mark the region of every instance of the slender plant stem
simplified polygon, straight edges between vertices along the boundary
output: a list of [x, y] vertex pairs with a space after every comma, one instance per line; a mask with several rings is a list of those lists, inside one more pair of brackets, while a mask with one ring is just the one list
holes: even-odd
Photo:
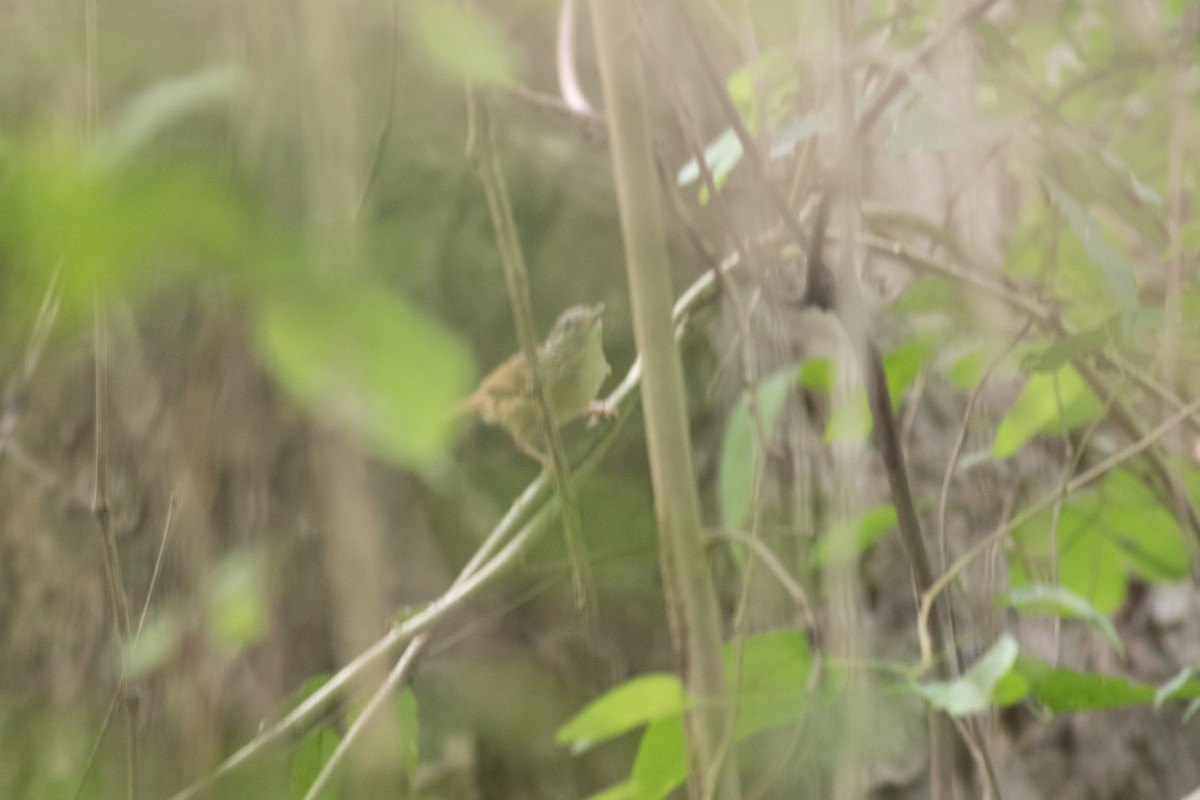
[[595, 610], [595, 597], [581, 521], [561, 437], [554, 419], [549, 391], [538, 357], [538, 343], [532, 316], [532, 303], [528, 277], [502, 169], [495, 144], [495, 137], [487, 102], [468, 89], [472, 126], [469, 149], [476, 160], [491, 214], [521, 350], [530, 369], [530, 392], [534, 400], [539, 425], [549, 449], [548, 467], [560, 500], [576, 606], [587, 611]]
[[684, 723], [689, 766], [688, 785], [690, 798], [726, 800], [738, 797], [736, 766], [730, 758], [719, 764], [719, 747], [726, 716], [720, 618], [702, 536], [679, 353], [672, 335], [670, 266], [662, 217], [640, 61], [631, 50], [633, 11], [628, 0], [608, 0], [590, 4], [599, 63], [630, 289], [634, 333], [645, 368], [641, 389], [660, 546], [660, 568], [663, 576], [673, 649], [684, 685], [695, 702]]

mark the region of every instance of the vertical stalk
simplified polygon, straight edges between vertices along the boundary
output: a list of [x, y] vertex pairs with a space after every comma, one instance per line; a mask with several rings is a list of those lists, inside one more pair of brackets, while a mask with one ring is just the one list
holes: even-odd
[[721, 738], [726, 716], [720, 618], [702, 538], [680, 358], [676, 347], [671, 316], [673, 298], [666, 241], [642, 80], [642, 69], [634, 47], [633, 11], [629, 0], [604, 0], [590, 4], [600, 69], [630, 290], [635, 339], [645, 367], [641, 388], [660, 547], [660, 557], [673, 650], [685, 686], [694, 704], [684, 723], [689, 762], [689, 798], [737, 798], [736, 766], [731, 758], [722, 765]]

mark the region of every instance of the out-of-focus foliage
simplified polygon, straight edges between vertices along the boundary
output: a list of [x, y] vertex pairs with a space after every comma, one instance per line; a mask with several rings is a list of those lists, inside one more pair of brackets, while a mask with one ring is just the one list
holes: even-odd
[[[606, 302], [606, 346], [618, 375], [633, 359], [620, 271], [620, 239], [604, 135], [563, 115], [553, 92], [558, 3], [39, 3], [18, 1], [0, 11], [0, 658], [0, 797], [121, 796], [126, 743], [102, 722], [123, 677], [142, 699], [139, 796], [167, 796], [202, 775], [312, 693], [413, 607], [427, 609], [537, 470], [497, 431], [470, 426], [455, 412], [479, 373], [516, 350], [490, 223], [466, 150], [465, 84], [494, 95], [501, 150], [543, 330], [568, 304]], [[1193, 740], [1145, 732], [1197, 709], [1196, 630], [1190, 608], [1200, 481], [1195, 420], [1132, 448], [1200, 392], [1200, 224], [1196, 223], [1197, 13], [1190, 3], [1000, 3], [917, 61], [960, 5], [939, 0], [852, 2], [843, 64], [824, 3], [646, 3], [628, 36], [631, 60], [648, 32], [670, 58], [646, 75], [681, 290], [714, 259], [747, 259], [720, 283], [754, 311], [686, 350], [698, 469], [713, 526], [757, 538], [795, 582], [783, 592], [749, 546], [712, 547], [729, 621], [730, 746], [761, 796], [827, 796], [845, 744], [878, 794], [926, 795], [925, 764], [906, 774], [895, 751], [924, 760], [924, 707], [959, 718], [986, 712], [1016, 742], [1054, 715], [1161, 708], [1151, 722], [1113, 727], [1145, 750]], [[379, 775], [352, 760], [327, 796], [377, 796], [454, 797], [666, 797], [687, 778], [682, 716], [692, 703], [671, 674], [644, 451], [635, 420], [578, 494], [601, 601], [598, 620], [579, 619], [564, 596], [562, 544], [550, 537], [466, 611], [443, 623], [412, 681], [382, 714], [395, 737]], [[807, 234], [822, 190], [840, 180], [841, 111], [861, 119], [893, 76], [903, 81], [856, 150], [848, 219], [835, 214], [825, 255], [862, 286], [904, 443], [918, 513], [954, 616], [962, 672], [936, 681], [920, 655], [907, 557], [894, 535], [898, 513], [872, 453], [872, 423], [857, 361], [826, 314], [799, 309], [806, 254], [777, 216], [780, 197]], [[364, 705], [356, 695], [308, 726], [292, 743], [221, 780], [215, 797], [304, 797]], [[136, 637], [117, 644], [90, 505], [97, 462], [108, 467], [107, 497]], [[601, 99], [584, 15], [572, 47], [585, 91]], [[1163, 787], [1200, 781], [1191, 762], [1164, 753], [1136, 765], [1173, 763]], [[713, 94], [715, 82], [754, 139], [765, 176]], [[683, 98], [703, 148], [683, 146], [670, 86]], [[712, 84], [676, 15], [689, 14], [718, 77]], [[1122, 452], [1127, 460], [1071, 492], [1071, 479]], [[1066, 757], [1057, 773], [1076, 781], [1087, 764]], [[95, 355], [111, 388], [97, 405]], [[702, 157], [721, 196], [699, 185]], [[740, 304], [719, 304], [724, 324]]]

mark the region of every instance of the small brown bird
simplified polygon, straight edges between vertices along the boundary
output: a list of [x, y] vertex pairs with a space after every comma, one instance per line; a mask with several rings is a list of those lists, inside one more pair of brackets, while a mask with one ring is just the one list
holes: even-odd
[[[559, 426], [590, 413], [610, 414], [612, 410], [593, 401], [603, 381], [612, 372], [603, 352], [601, 315], [604, 309], [603, 303], [592, 306], [578, 305], [567, 309], [561, 314], [547, 338], [538, 348], [539, 365], [548, 390], [553, 423]], [[483, 380], [479, 388], [463, 402], [460, 410], [465, 413], [477, 413], [484, 422], [505, 428], [522, 451], [541, 462], [546, 461], [546, 444], [538, 425], [537, 414], [531, 392], [531, 376], [523, 353], [517, 353], [500, 364]]]

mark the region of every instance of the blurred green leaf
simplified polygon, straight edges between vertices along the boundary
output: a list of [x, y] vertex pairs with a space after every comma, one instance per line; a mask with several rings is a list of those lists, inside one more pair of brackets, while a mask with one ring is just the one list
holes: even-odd
[[1031, 375], [1020, 394], [998, 427], [993, 444], [993, 456], [997, 459], [1005, 459], [1016, 453], [1036, 434], [1043, 431], [1055, 432], [1076, 427], [1090, 421], [1101, 408], [1098, 401], [1073, 366], [1067, 365], [1053, 372], [1041, 372]]
[[410, 687], [405, 687], [396, 697], [396, 714], [400, 745], [400, 761], [408, 778], [412, 780], [415, 776], [419, 758], [419, 736], [420, 732], [417, 697]]
[[[725, 527], [730, 530], [743, 530], [749, 520], [755, 468], [758, 459], [765, 458], [766, 454], [758, 452], [758, 438], [755, 433], [755, 421], [750, 414], [747, 398], [743, 395], [730, 411], [722, 444], [718, 483], [718, 495]], [[755, 389], [757, 420], [763, 436], [769, 441], [787, 395], [796, 382], [796, 372], [792, 367], [775, 373], [762, 380]]]
[[1155, 693], [1153, 703], [1155, 709], [1160, 708], [1164, 702], [1175, 697], [1180, 691], [1184, 690], [1193, 677], [1200, 672], [1200, 665], [1193, 664], [1184, 667], [1172, 678], [1158, 687]]
[[557, 731], [555, 738], [559, 744], [570, 744], [573, 753], [584, 752], [595, 744], [616, 737], [632, 729], [667, 717], [680, 715], [686, 706], [684, 691], [678, 677], [672, 674], [647, 674], [628, 680], [595, 699]]
[[1111, 345], [1118, 331], [1119, 323], [1118, 318], [1114, 317], [1104, 324], [1083, 332], [1054, 339], [1049, 346], [1039, 352], [1029, 352], [1022, 361], [1022, 369], [1028, 372], [1055, 372], [1075, 359], [1085, 357], [1101, 351]]
[[259, 555], [242, 549], [228, 554], [217, 567], [212, 578], [209, 597], [208, 632], [213, 642], [227, 652], [236, 653], [257, 641], [265, 634], [268, 624], [267, 604], [262, 559]]
[[857, 558], [885, 535], [896, 528], [897, 517], [894, 505], [888, 503], [867, 509], [855, 517], [837, 525], [818, 539], [810, 554], [810, 564], [816, 570], [830, 565]]
[[[663, 798], [686, 779], [688, 766], [683, 734], [681, 687], [673, 676], [662, 675], [641, 686], [638, 678], [630, 691], [623, 691], [621, 686], [609, 693], [589, 724], [599, 736], [592, 736], [593, 741], [614, 736], [652, 716], [657, 718], [648, 725], [640, 742], [629, 780], [591, 797], [595, 798], [636, 798], [640, 800]], [[805, 701], [808, 696], [812, 659], [805, 634], [794, 630], [780, 630], [744, 638], [739, 647], [732, 642], [724, 647], [724, 657], [727, 686], [738, 685], [737, 714], [734, 733], [736, 742], [768, 728], [795, 723], [803, 714]], [[576, 739], [576, 735], [564, 735], [564, 731], [593, 710], [591, 706], [558, 733], [559, 741]], [[644, 692], [647, 710], [639, 711], [636, 704]], [[607, 701], [610, 696], [620, 701]]]
[[494, 86], [512, 84], [516, 73], [516, 59], [513, 49], [480, 8], [465, 9], [463, 4], [433, 0], [414, 0], [406, 5], [413, 19], [418, 39], [433, 63], [451, 76], [469, 80], [481, 86]]
[[[289, 800], [303, 800], [323, 767], [329, 760], [340, 742], [340, 738], [335, 731], [326, 726], [321, 726], [308, 732], [293, 752], [288, 795]], [[340, 795], [336, 788], [337, 784], [335, 779], [317, 796], [322, 800], [336, 800]]]
[[1137, 295], [1131, 267], [1117, 250], [1108, 243], [1099, 225], [1091, 215], [1052, 178], [1045, 176], [1043, 180], [1050, 198], [1063, 214], [1074, 232], [1083, 243], [1089, 255], [1102, 272], [1105, 283], [1122, 311], [1131, 312], [1137, 308]]
[[813, 663], [806, 636], [799, 630], [777, 630], [744, 638], [740, 651], [735, 642], [726, 644], [724, 657], [727, 685], [733, 686], [738, 676], [737, 718], [734, 729], [735, 741], [741, 741], [753, 734], [773, 727], [795, 723], [803, 715], [805, 702], [809, 692], [809, 681]]
[[288, 697], [286, 707], [289, 712], [293, 710], [315, 693], [329, 681], [332, 676], [327, 673], [320, 673], [305, 680], [303, 684]]
[[1081, 619], [1104, 636], [1118, 653], [1123, 655], [1123, 645], [1115, 628], [1109, 618], [1085, 600], [1064, 587], [1044, 584], [1027, 584], [1013, 589], [998, 596], [997, 601], [1008, 605], [1024, 613]]
[[325, 291], [296, 292], [269, 300], [259, 319], [259, 342], [266, 362], [278, 379], [310, 409], [346, 427], [358, 440], [380, 456], [417, 469], [431, 469], [446, 457], [455, 425], [454, 406], [468, 391], [473, 366], [468, 350], [459, 337], [395, 294], [357, 282], [327, 287]]
[[892, 311], [900, 315], [943, 314], [951, 314], [963, 308], [963, 299], [958, 287], [939, 275], [925, 274], [912, 281], [890, 305]]
[[[785, 112], [791, 109], [798, 90], [802, 71], [796, 69], [795, 54], [789, 49], [773, 48], [735, 71], [727, 81], [727, 90], [745, 127], [752, 135], [757, 133], [761, 116], [771, 123], [778, 121]], [[760, 94], [767, 107], [760, 113], [759, 104]]]
[[132, 678], [144, 676], [154, 672], [163, 667], [176, 649], [182, 634], [181, 626], [175, 614], [167, 612], [163, 612], [149, 616], [146, 623], [134, 641], [123, 647], [124, 655], [122, 660], [125, 667], [127, 677]]
[[993, 704], [993, 693], [1000, 681], [1011, 669], [1017, 657], [1019, 647], [1011, 635], [1005, 634], [994, 643], [992, 647], [957, 680], [918, 683], [915, 688], [933, 707], [942, 710], [955, 717], [959, 717], [987, 710]]
[[1107, 473], [1097, 488], [1096, 495], [1101, 512], [1098, 518], [1100, 527], [1121, 552], [1125, 566], [1144, 580], [1154, 583], [1181, 579], [1189, 575], [1190, 559], [1182, 531], [1175, 516], [1149, 486], [1129, 469], [1116, 469]]
[[[712, 177], [714, 185], [719, 189], [744, 155], [740, 139], [732, 129], [728, 129], [706, 146], [704, 153], [704, 161]], [[687, 186], [701, 178], [701, 171], [697, 159], [691, 158], [678, 171], [676, 181], [678, 186]], [[702, 184], [699, 190], [699, 202], [705, 205], [708, 201], [708, 187]]]
[[1038, 659], [1022, 655], [1017, 661], [1017, 671], [1029, 681], [1031, 694], [1053, 713], [1071, 713], [1083, 711], [1091, 711], [1152, 702], [1155, 694], [1154, 687], [1130, 683], [1125, 677], [1081, 672], [1061, 667], [1054, 667]]
[[629, 797], [639, 800], [661, 800], [687, 778], [687, 758], [684, 740], [683, 720], [677, 716], [652, 723], [646, 730], [640, 742], [628, 784]]
[[820, 357], [805, 359], [800, 366], [798, 381], [801, 386], [819, 391], [828, 396], [832, 389], [836, 374], [834, 365], [828, 358]]
[[[909, 340], [881, 356], [891, 401], [896, 405], [926, 366], [935, 349], [933, 337], [921, 336]], [[868, 438], [872, 429], [872, 420], [865, 389], [860, 386], [846, 399], [832, 407], [823, 437], [826, 443], [837, 442], [860, 443]], [[802, 362], [799, 374], [800, 386], [818, 390], [830, 398], [839, 367], [826, 358], [816, 357]]]
[[1083, 599], [1102, 614], [1110, 614], [1118, 608], [1126, 596], [1128, 582], [1123, 563], [1122, 552], [1099, 523], [1103, 513], [1093, 492], [1085, 492], [1064, 501], [1059, 512], [1057, 528], [1053, 529], [1053, 509], [1046, 508], [1013, 532], [1013, 542], [1019, 546], [1009, 561], [1010, 586], [1016, 587], [1045, 582], [1052, 573], [1054, 564], [1057, 568], [1058, 584]]

